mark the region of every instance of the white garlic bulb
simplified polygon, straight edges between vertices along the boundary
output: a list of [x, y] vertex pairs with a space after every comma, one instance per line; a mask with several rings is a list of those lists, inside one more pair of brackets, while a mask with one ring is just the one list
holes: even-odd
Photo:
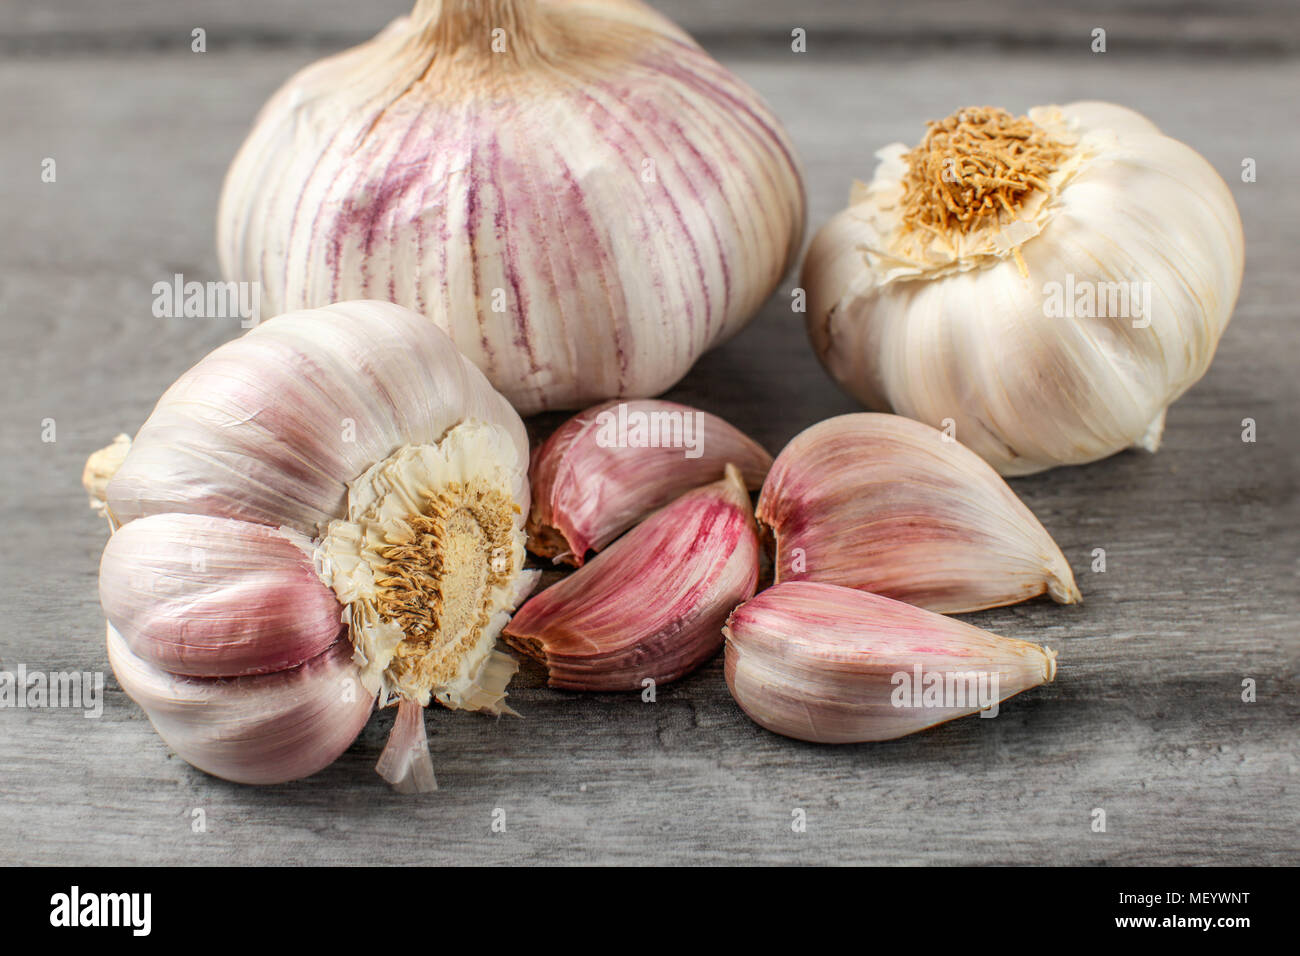
[[521, 413], [586, 406], [611, 397], [650, 397], [676, 384], [702, 353], [738, 331], [772, 292], [800, 247], [805, 207], [799, 168], [786, 133], [757, 95], [663, 17], [634, 0], [417, 0], [412, 16], [399, 19], [368, 43], [316, 63], [297, 74], [267, 103], [227, 175], [219, 210], [218, 250], [227, 279], [259, 282], [266, 315], [354, 298], [386, 299], [417, 310], [441, 327]]
[[435, 700], [451, 708], [501, 713], [515, 662], [495, 648], [497, 636], [538, 575], [523, 569], [527, 489], [527, 434], [513, 408], [425, 317], [387, 302], [351, 302], [274, 318], [208, 355], [166, 391], [103, 492], [114, 532], [101, 559], [100, 598], [110, 624], [109, 656], [120, 681], [178, 753], [201, 770], [246, 783], [279, 782], [314, 772], [334, 760], [359, 732], [375, 701], [402, 709], [379, 768], [401, 790], [434, 785], [420, 708]]
[[1243, 270], [1243, 227], [1226, 184], [1205, 159], [1131, 110], [1107, 103], [1083, 102], [1061, 107], [1038, 107], [1019, 119], [994, 108], [967, 108], [934, 125], [914, 151], [897, 144], [882, 150], [873, 181], [853, 189], [850, 206], [830, 220], [813, 239], [803, 270], [809, 335], [824, 365], [842, 386], [871, 408], [892, 411], [944, 429], [1008, 476], [1096, 460], [1135, 444], [1155, 451], [1168, 406], [1205, 373], [1233, 309]]

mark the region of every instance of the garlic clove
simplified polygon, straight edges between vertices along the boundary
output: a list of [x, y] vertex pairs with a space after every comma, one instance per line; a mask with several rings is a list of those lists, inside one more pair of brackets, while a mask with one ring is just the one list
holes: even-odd
[[229, 519], [195, 515], [167, 514], [137, 519], [120, 528], [106, 544], [100, 568], [100, 595], [106, 616], [135, 654], [170, 673], [204, 677], [226, 677], [266, 673], [294, 667], [325, 652], [341, 636], [343, 608], [318, 578], [309, 555], [312, 542], [296, 533]]
[[751, 719], [771, 731], [797, 739], [822, 743], [845, 743], [890, 740], [984, 709], [995, 716], [998, 702], [1055, 678], [1055, 652], [1028, 642], [1001, 637], [962, 622], [871, 593], [820, 583], [800, 581], [776, 585], [734, 610], [726, 624], [725, 676], [733, 697]]
[[755, 92], [658, 13], [625, 0], [561, 3], [532, 0], [418, 0], [412, 12], [369, 42], [299, 71], [267, 102], [226, 175], [218, 215], [218, 252], [226, 279], [258, 283], [267, 315], [350, 298], [385, 298], [418, 309], [445, 331], [522, 413], [584, 407], [611, 397], [660, 395], [681, 378], [701, 354], [738, 332], [770, 296], [801, 247], [805, 203], [798, 159], [783, 126]]
[[529, 468], [533, 502], [528, 521], [529, 549], [539, 555], [581, 567], [588, 550], [599, 551], [645, 516], [688, 490], [723, 477], [727, 463], [737, 466], [749, 490], [759, 489], [773, 459], [762, 447], [720, 417], [676, 403], [656, 400], [605, 403], [582, 412], [562, 424], [534, 455]]
[[994, 469], [973, 452], [931, 427], [900, 416], [865, 413], [830, 418], [800, 433], [777, 457], [761, 492], [756, 513], [774, 551], [775, 581], [818, 581], [869, 591], [942, 613], [960, 613], [1024, 601], [1046, 592], [1060, 604], [1081, 601], [1070, 566], [1053, 539]]
[[344, 511], [349, 483], [402, 444], [437, 443], [452, 426], [471, 418], [506, 429], [515, 447], [513, 457], [526, 468], [528, 449], [526, 431], [517, 415], [444, 335], [418, 314], [385, 302], [347, 302], [267, 321], [209, 354], [168, 388], [138, 433], [129, 454], [107, 487], [108, 506], [122, 524], [149, 514], [175, 512], [204, 514], [293, 529], [312, 536]]
[[759, 550], [747, 491], [738, 468], [728, 465], [725, 479], [686, 493], [642, 522], [580, 569], [524, 604], [502, 632], [509, 644], [547, 665], [550, 687], [599, 691], [638, 690], [649, 680], [661, 685], [686, 675], [713, 656], [722, 644], [721, 625], [735, 605], [753, 595], [757, 581]]
[[110, 624], [107, 629], [108, 658], [121, 687], [146, 713], [160, 736], [187, 762], [209, 774], [244, 784], [277, 784], [310, 776], [332, 763], [351, 745], [369, 718], [374, 700], [362, 687], [349, 643], [341, 639], [320, 655], [295, 668], [264, 675], [226, 679], [208, 679], [172, 675], [136, 655]]

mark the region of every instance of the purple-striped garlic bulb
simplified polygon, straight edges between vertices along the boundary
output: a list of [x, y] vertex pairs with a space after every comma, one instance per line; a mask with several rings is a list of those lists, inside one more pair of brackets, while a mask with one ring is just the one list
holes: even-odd
[[679, 28], [636, 0], [417, 0], [413, 11], [361, 46], [313, 64], [296, 75], [266, 104], [228, 173], [219, 210], [217, 247], [228, 279], [260, 282], [265, 315], [353, 298], [383, 298], [418, 310], [443, 329], [521, 413], [587, 406], [611, 397], [652, 397], [675, 384], [704, 352], [740, 330], [774, 290], [800, 247], [805, 204], [798, 162], [785, 131], [756, 93], [705, 53]]
[[102, 495], [113, 532], [101, 561], [100, 596], [109, 623], [108, 654], [118, 680], [180, 756], [205, 772], [244, 783], [277, 783], [312, 774], [335, 760], [356, 738], [375, 704], [399, 703], [399, 715], [377, 769], [400, 790], [431, 789], [434, 781], [421, 708], [435, 700], [450, 708], [501, 713], [515, 661], [496, 649], [497, 635], [538, 574], [523, 570], [527, 495], [527, 436], [518, 415], [438, 329], [411, 310], [385, 302], [350, 302], [277, 317], [209, 354], [166, 391], [105, 487], [105, 467], [87, 468], [87, 488]]

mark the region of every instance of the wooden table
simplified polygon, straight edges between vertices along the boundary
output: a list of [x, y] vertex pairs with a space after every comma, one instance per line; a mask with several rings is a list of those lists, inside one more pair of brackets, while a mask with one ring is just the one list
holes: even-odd
[[[1296, 863], [1297, 855], [1297, 385], [1300, 220], [1297, 31], [1293, 9], [1281, 3], [1185, 8], [1168, 0], [1105, 4], [1044, 18], [1037, 4], [838, 5], [758, 3], [695, 14], [684, 0], [664, 6], [699, 28], [707, 46], [758, 89], [786, 122], [805, 162], [812, 227], [842, 206], [852, 178], [869, 176], [878, 146], [919, 136], [920, 123], [972, 102], [1021, 110], [1036, 103], [1098, 97], [1129, 104], [1202, 152], [1227, 179], [1246, 223], [1246, 276], [1235, 315], [1208, 376], [1171, 409], [1163, 448], [1013, 482], [1071, 559], [1086, 600], [1076, 608], [1038, 602], [967, 617], [992, 630], [1059, 649], [1058, 680], [1007, 702], [997, 720], [966, 719], [890, 744], [821, 747], [772, 736], [747, 720], [727, 694], [719, 659], [645, 704], [633, 695], [578, 695], [547, 690], [540, 667], [525, 664], [510, 697], [525, 720], [430, 711], [428, 723], [441, 789], [425, 799], [392, 794], [372, 771], [394, 713], [380, 713], [338, 763], [307, 781], [256, 790], [204, 776], [173, 755], [108, 672], [104, 713], [97, 721], [70, 710], [0, 710], [0, 862], [57, 863], [830, 863]], [[4, 457], [0, 669], [107, 671], [95, 581], [106, 529], [86, 508], [78, 479], [85, 456], [121, 430], [133, 431], [177, 374], [239, 330], [234, 320], [154, 319], [151, 287], [160, 277], [217, 278], [212, 222], [222, 175], [259, 105], [292, 70], [380, 25], [369, 6], [330, 1], [304, 19], [302, 3], [142, 3], [111, 17], [87, 0], [62, 13], [6, 10], [0, 17], [0, 294]], [[856, 406], [823, 375], [786, 305], [792, 276], [744, 334], [705, 358], [669, 396], [723, 414], [775, 452], [803, 427]], [[1110, 53], [1087, 51], [1091, 20], [1108, 27]], [[808, 54], [789, 52], [789, 29], [804, 23], [811, 34]], [[208, 53], [189, 53], [189, 28], [209, 23]], [[1241, 158], [1257, 160], [1258, 182], [1240, 182]], [[40, 182], [42, 158], [57, 159], [57, 183]], [[1095, 547], [1107, 549], [1107, 573], [1089, 571]], [[1241, 420], [1257, 420], [1258, 442], [1242, 443]], [[1258, 681], [1257, 702], [1241, 701], [1243, 678]], [[1106, 810], [1107, 832], [1092, 832], [1093, 809]], [[807, 811], [807, 832], [791, 830], [794, 809]], [[54, 419], [57, 441], [41, 441], [45, 419]], [[505, 833], [490, 829], [496, 809], [505, 810]]]

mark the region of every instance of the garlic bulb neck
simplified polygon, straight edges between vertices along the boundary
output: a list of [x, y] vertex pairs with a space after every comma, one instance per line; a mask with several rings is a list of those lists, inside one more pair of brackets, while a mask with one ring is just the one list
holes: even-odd
[[440, 53], [464, 50], [495, 56], [508, 55], [516, 59], [541, 52], [543, 31], [535, 0], [417, 0], [411, 15], [412, 25], [418, 35]]
[[906, 229], [969, 233], [987, 223], [997, 224], [1018, 215], [1027, 197], [1036, 190], [1051, 190], [1049, 179], [1067, 155], [1068, 147], [1026, 116], [1016, 117], [1000, 108], [970, 107], [955, 112], [943, 120], [931, 122], [922, 142], [903, 157], [909, 168], [904, 183], [902, 222]]

